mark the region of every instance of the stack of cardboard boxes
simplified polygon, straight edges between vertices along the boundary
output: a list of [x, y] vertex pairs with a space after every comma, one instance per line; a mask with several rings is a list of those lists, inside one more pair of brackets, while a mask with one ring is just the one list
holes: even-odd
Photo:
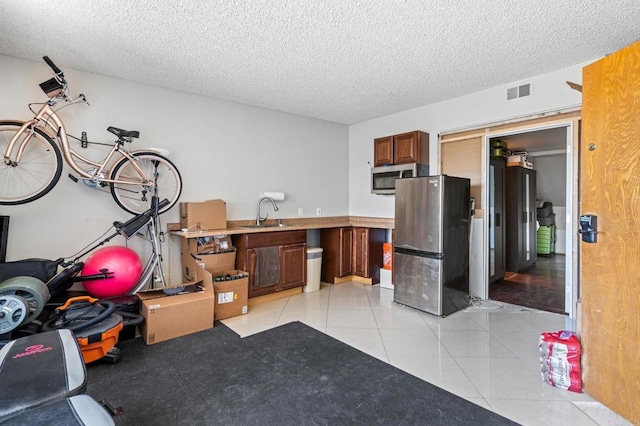
[[[181, 238], [181, 252], [183, 285], [162, 289], [157, 289], [137, 293], [141, 303], [141, 312], [145, 319], [142, 329], [142, 334], [147, 344], [151, 344], [196, 332], [205, 330], [213, 327], [214, 321], [248, 313], [248, 273], [235, 269], [236, 252], [229, 237], [223, 233], [226, 228], [226, 203], [222, 200], [210, 200], [205, 202], [189, 203], [180, 203], [180, 226], [184, 232], [206, 231], [207, 236], [191, 238]], [[221, 235], [210, 235], [217, 229], [221, 230]]]

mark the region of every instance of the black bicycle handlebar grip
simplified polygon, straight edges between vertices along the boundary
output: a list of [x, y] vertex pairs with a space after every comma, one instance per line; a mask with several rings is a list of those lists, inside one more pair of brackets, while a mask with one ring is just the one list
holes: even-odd
[[62, 77], [64, 76], [63, 72], [58, 68], [48, 56], [43, 56], [43, 60], [49, 65], [54, 72], [56, 74]]
[[165, 198], [164, 200], [163, 198], [163, 200], [159, 202], [158, 207], [158, 208], [162, 208], [169, 204], [169, 200]]

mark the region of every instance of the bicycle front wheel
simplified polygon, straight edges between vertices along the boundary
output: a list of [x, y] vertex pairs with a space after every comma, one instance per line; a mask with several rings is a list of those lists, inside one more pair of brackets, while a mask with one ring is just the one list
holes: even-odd
[[[178, 201], [182, 188], [182, 180], [179, 171], [170, 160], [154, 152], [137, 152], [131, 154], [133, 159], [124, 158], [116, 164], [111, 175], [111, 181], [123, 181], [132, 183], [111, 183], [111, 193], [117, 204], [126, 211], [133, 214], [140, 214], [150, 209], [153, 197], [157, 196], [159, 201], [167, 199], [169, 203], [158, 211], [163, 213], [171, 208]], [[142, 178], [133, 164], [140, 168], [153, 185], [149, 186], [143, 185]]]
[[[53, 140], [45, 133], [41, 129], [35, 128], [33, 132], [26, 132], [20, 136], [13, 148], [11, 153], [8, 153], [9, 158], [4, 160], [0, 165], [0, 205], [15, 205], [27, 203], [40, 198], [50, 192], [59, 180], [62, 170], [62, 157], [59, 149]], [[12, 138], [21, 127], [22, 123], [13, 121], [0, 121], [0, 154], [5, 155], [8, 145]], [[23, 151], [19, 162], [15, 162], [17, 152], [22, 145]]]

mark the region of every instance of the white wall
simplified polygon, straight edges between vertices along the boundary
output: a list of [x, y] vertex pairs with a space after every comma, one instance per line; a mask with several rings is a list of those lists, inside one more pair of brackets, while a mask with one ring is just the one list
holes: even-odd
[[[373, 138], [415, 130], [422, 130], [430, 134], [430, 169], [433, 174], [438, 173], [438, 134], [443, 132], [461, 128], [467, 128], [542, 112], [577, 106], [581, 104], [581, 94], [565, 84], [567, 80], [580, 84], [582, 80], [582, 68], [588, 63], [584, 63], [553, 72], [454, 99], [425, 106], [349, 126], [349, 211], [351, 215], [394, 217], [394, 196], [371, 195], [369, 162], [373, 163]], [[532, 96], [506, 101], [506, 88], [530, 82]]]
[[537, 200], [550, 201], [553, 203], [553, 211], [555, 214], [556, 236], [555, 253], [560, 254], [566, 254], [566, 180], [566, 153], [561, 154], [549, 155], [534, 157], [534, 167], [537, 172]]
[[[105, 130], [110, 125], [129, 130], [139, 130], [142, 137], [133, 143], [133, 148], [159, 147], [171, 150], [170, 157], [182, 173], [184, 188], [181, 201], [200, 201], [219, 197], [227, 202], [227, 215], [230, 220], [255, 218], [257, 200], [261, 191], [285, 191], [286, 200], [278, 203], [281, 210], [275, 214], [269, 209], [269, 217], [298, 217], [298, 208], [304, 208], [304, 216], [315, 216], [316, 207], [321, 207], [323, 216], [348, 215], [348, 129], [345, 125], [164, 89], [67, 69], [59, 64], [70, 82], [71, 94], [84, 93], [92, 106], [73, 105], [61, 112], [70, 133], [77, 136], [87, 130], [89, 139], [108, 143], [115, 138]], [[7, 261], [30, 257], [56, 258], [73, 254], [98, 237], [116, 220], [124, 221], [132, 216], [118, 208], [110, 194], [90, 189], [67, 178], [69, 169], [65, 168], [60, 182], [52, 192], [40, 200], [22, 206], [0, 206], [0, 215], [10, 215], [10, 225]], [[0, 116], [4, 119], [28, 119], [32, 116], [26, 104], [47, 100], [37, 85], [51, 77], [50, 69], [42, 62], [31, 62], [0, 55]], [[174, 249], [167, 249], [172, 277], [179, 276], [179, 257]], [[178, 207], [161, 216], [164, 223], [178, 221]], [[102, 158], [87, 152], [103, 153], [99, 147], [81, 151], [91, 158]]]
[[554, 206], [565, 206], [566, 202], [566, 174], [567, 170], [566, 163], [566, 153], [561, 154], [547, 155], [534, 157], [534, 168], [537, 173], [536, 185], [537, 191], [537, 199], [541, 201], [548, 201], [552, 202]]
[[[255, 217], [255, 202], [262, 191], [283, 191], [288, 195], [275, 217], [297, 217], [298, 208], [303, 207], [305, 216], [314, 216], [316, 207], [321, 207], [324, 216], [346, 215], [394, 217], [394, 196], [371, 195], [369, 162], [373, 163], [373, 138], [419, 129], [430, 133], [431, 171], [438, 172], [437, 139], [439, 132], [579, 105], [581, 94], [569, 88], [565, 81], [581, 82], [583, 64], [451, 100], [421, 107], [349, 126], [268, 110], [66, 69], [72, 94], [84, 92], [92, 106], [72, 106], [62, 112], [71, 134], [79, 135], [82, 130], [88, 131], [89, 140], [112, 141], [111, 135], [105, 131], [108, 125], [141, 132], [141, 139], [134, 142], [134, 148], [160, 147], [172, 150], [171, 158], [182, 172], [185, 188], [180, 201], [198, 201], [213, 198], [226, 199], [228, 219], [250, 219]], [[67, 168], [57, 187], [41, 200], [21, 206], [0, 206], [0, 215], [11, 215], [7, 260], [31, 257], [55, 258], [72, 255], [106, 231], [114, 220], [127, 220], [130, 216], [118, 208], [110, 195], [86, 188], [82, 183], [74, 184], [66, 176]], [[50, 69], [43, 63], [26, 61], [0, 55], [0, 68], [3, 81], [0, 87], [0, 118], [24, 119], [32, 116], [25, 105], [47, 99], [37, 85], [50, 77]], [[506, 102], [506, 87], [530, 82], [533, 96]], [[166, 262], [172, 277], [179, 276], [179, 259], [173, 242], [166, 250]], [[162, 216], [163, 222], [177, 222], [178, 214], [176, 207]]]

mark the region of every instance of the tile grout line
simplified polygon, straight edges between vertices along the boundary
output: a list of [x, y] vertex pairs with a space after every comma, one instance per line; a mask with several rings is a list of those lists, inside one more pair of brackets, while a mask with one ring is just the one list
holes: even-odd
[[370, 309], [375, 321], [377, 331], [381, 341], [385, 354], [387, 361], [388, 364], [393, 366], [393, 364], [391, 364], [391, 359], [386, 347], [382, 333], [381, 333], [379, 324], [372, 306], [371, 299], [369, 294], [365, 289], [365, 294], [367, 295], [367, 299], [369, 303]]

